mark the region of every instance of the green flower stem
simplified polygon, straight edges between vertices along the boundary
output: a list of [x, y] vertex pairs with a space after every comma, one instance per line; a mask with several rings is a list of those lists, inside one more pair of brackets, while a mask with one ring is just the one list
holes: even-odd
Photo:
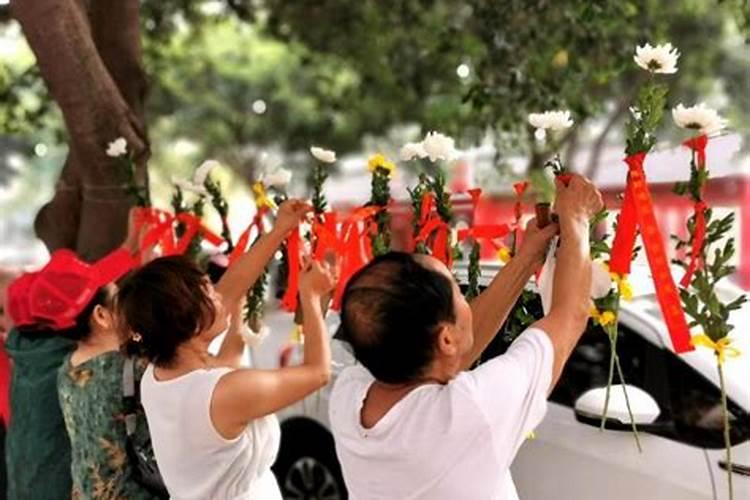
[[616, 329], [612, 331], [607, 332], [610, 342], [610, 347], [611, 351], [607, 383], [605, 397], [605, 402], [600, 425], [600, 431], [604, 431], [608, 412], [610, 399], [615, 367], [615, 362], [617, 358], [616, 344], [617, 342], [617, 332]]
[[618, 354], [615, 357], [615, 364], [620, 378], [623, 391], [630, 421], [633, 433], [635, 440], [639, 453], [643, 453], [642, 447], [640, 441], [639, 435], [632, 411], [629, 398], [627, 391], [624, 377], [620, 363]]
[[729, 500], [734, 500], [733, 490], [732, 454], [729, 415], [723, 367], [721, 363], [717, 361], [717, 366], [719, 375], [723, 420], [723, 431], [726, 453], [726, 466], [729, 494]]

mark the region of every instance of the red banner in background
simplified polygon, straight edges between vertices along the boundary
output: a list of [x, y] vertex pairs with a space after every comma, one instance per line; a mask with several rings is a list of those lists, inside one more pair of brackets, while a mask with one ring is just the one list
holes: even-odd
[[690, 332], [681, 305], [679, 294], [671, 274], [664, 245], [655, 216], [652, 202], [643, 167], [646, 153], [639, 153], [625, 158], [629, 168], [625, 196], [612, 249], [609, 271], [624, 275], [629, 274], [636, 233], [639, 227], [651, 271], [658, 301], [676, 353], [688, 352], [694, 349], [690, 341]]
[[286, 242], [287, 260], [288, 266], [287, 287], [285, 293], [280, 302], [281, 308], [289, 312], [295, 312], [297, 307], [297, 298], [299, 283], [299, 275], [301, 268], [301, 257], [300, 253], [301, 249], [299, 228], [295, 228], [288, 236]]

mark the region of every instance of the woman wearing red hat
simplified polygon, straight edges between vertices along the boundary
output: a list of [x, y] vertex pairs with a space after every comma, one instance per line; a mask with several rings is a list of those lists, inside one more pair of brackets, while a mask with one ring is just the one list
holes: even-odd
[[320, 299], [335, 286], [336, 271], [323, 264], [311, 263], [300, 279], [300, 299], [304, 314], [305, 356], [302, 365], [274, 370], [240, 369], [242, 349], [228, 338], [215, 358], [208, 353], [208, 345], [226, 328], [228, 311], [232, 311], [252, 285], [288, 234], [311, 208], [300, 201], [288, 201], [281, 206], [274, 229], [255, 243], [250, 251], [231, 265], [215, 288], [190, 261], [176, 256], [158, 259], [141, 268], [122, 282], [117, 298], [117, 308], [132, 336], [151, 362], [141, 381], [141, 397], [149, 424], [155, 454], [162, 476], [172, 498], [180, 500], [281, 500], [281, 494], [271, 469], [279, 447], [280, 427], [273, 413], [302, 399], [324, 385], [330, 377], [330, 354]]
[[[103, 481], [95, 485], [97, 493], [80, 487], [81, 480], [86, 481], [86, 476], [71, 477], [71, 447], [65, 423], [71, 424], [71, 411], [62, 412], [58, 399], [57, 380], [60, 367], [76, 347], [75, 340], [89, 337], [104, 340], [102, 332], [109, 326], [106, 319], [112, 316], [108, 309], [113, 291], [110, 284], [137, 264], [133, 254], [137, 244], [136, 232], [132, 229], [124, 246], [92, 265], [79, 260], [72, 251], [63, 249], [53, 252], [48, 264], [40, 271], [23, 275], [8, 286], [7, 311], [14, 325], [8, 336], [6, 348], [13, 361], [11, 388], [11, 405], [13, 416], [6, 440], [6, 452], [8, 471], [8, 499], [13, 500], [51, 500], [77, 498], [150, 498], [131, 494], [133, 490], [123, 487], [123, 478], [107, 482], [106, 466], [94, 455], [76, 456], [77, 436], [73, 438], [74, 452], [73, 466], [79, 471], [88, 468]], [[80, 389], [101, 376], [98, 367], [78, 372], [76, 383]], [[108, 463], [128, 462], [118, 455], [115, 445], [104, 451], [109, 452]], [[97, 408], [106, 411], [108, 401], [104, 400]], [[79, 352], [72, 363], [83, 360]], [[114, 425], [115, 415], [111, 415], [110, 427]], [[68, 425], [68, 430], [77, 432], [75, 426]]]

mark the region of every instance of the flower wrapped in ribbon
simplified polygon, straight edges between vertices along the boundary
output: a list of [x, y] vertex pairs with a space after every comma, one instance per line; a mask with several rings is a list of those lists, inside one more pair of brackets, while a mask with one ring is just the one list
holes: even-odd
[[630, 110], [631, 115], [626, 128], [627, 136], [626, 161], [628, 172], [625, 193], [612, 246], [609, 265], [612, 272], [624, 277], [630, 274], [630, 268], [634, 255], [635, 240], [639, 230], [642, 238], [655, 286], [657, 297], [676, 353], [692, 350], [688, 325], [680, 305], [680, 298], [669, 267], [666, 251], [656, 219], [644, 168], [644, 160], [656, 142], [654, 132], [661, 121], [668, 91], [667, 85], [654, 82], [655, 74], [670, 74], [676, 72], [679, 53], [669, 44], [652, 47], [648, 44], [637, 48], [635, 58], [637, 64], [649, 72], [649, 82], [640, 88], [635, 104]]
[[683, 145], [691, 150], [690, 177], [689, 181], [675, 184], [675, 192], [680, 195], [688, 195], [694, 205], [694, 213], [689, 223], [693, 227], [692, 236], [683, 246], [690, 246], [689, 261], [687, 265], [680, 261], [676, 261], [677, 265], [682, 265], [685, 269], [685, 273], [679, 284], [684, 288], [689, 287], [697, 270], [703, 266], [702, 252], [706, 239], [707, 225], [710, 221], [710, 212], [704, 196], [705, 187], [709, 177], [709, 173], [706, 167], [706, 150], [709, 140], [709, 134], [718, 132], [726, 126], [726, 121], [714, 110], [702, 103], [688, 108], [680, 104], [672, 110], [673, 119], [678, 126], [685, 129], [697, 131], [697, 135], [683, 142]]
[[733, 212], [721, 219], [712, 221], [713, 215], [704, 198], [704, 190], [711, 177], [706, 165], [706, 149], [709, 134], [719, 131], [725, 126], [725, 122], [715, 111], [700, 105], [690, 108], [679, 105], [672, 111], [677, 126], [698, 131], [698, 135], [684, 142], [685, 146], [691, 149], [690, 179], [675, 186], [675, 192], [688, 198], [695, 204], [695, 212], [687, 223], [688, 238], [675, 237], [677, 250], [690, 248], [688, 264], [674, 260], [687, 271], [680, 283], [680, 295], [685, 312], [691, 319], [691, 326], [702, 329], [702, 333], [692, 336], [691, 346], [707, 348], [713, 351], [716, 358], [721, 394], [729, 498], [733, 499], [732, 462], [730, 431], [730, 423], [725, 384], [724, 365], [728, 358], [739, 356], [740, 352], [731, 346], [732, 340], [729, 335], [735, 328], [730, 322], [732, 312], [741, 308], [747, 301], [746, 295], [741, 295], [726, 303], [717, 291], [718, 283], [733, 273], [735, 269], [730, 262], [735, 253], [734, 239], [730, 237], [735, 221], [735, 216]]

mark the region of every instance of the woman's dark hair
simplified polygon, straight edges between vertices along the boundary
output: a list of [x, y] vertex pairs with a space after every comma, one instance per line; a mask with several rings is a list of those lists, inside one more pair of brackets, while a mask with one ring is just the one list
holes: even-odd
[[212, 301], [206, 290], [207, 278], [201, 269], [186, 256], [171, 256], [157, 259], [138, 269], [122, 281], [116, 300], [116, 311], [122, 323], [121, 330], [131, 335], [125, 348], [129, 353], [142, 355], [159, 366], [166, 366], [173, 362], [178, 346], [212, 325], [216, 317], [216, 312]]
[[434, 358], [436, 335], [442, 323], [456, 323], [452, 284], [449, 278], [422, 265], [412, 253], [391, 252], [375, 259], [352, 277], [347, 285], [343, 296], [341, 310], [341, 324], [336, 336], [352, 345], [355, 356], [371, 373], [377, 380], [393, 384], [413, 381], [422, 377]]

